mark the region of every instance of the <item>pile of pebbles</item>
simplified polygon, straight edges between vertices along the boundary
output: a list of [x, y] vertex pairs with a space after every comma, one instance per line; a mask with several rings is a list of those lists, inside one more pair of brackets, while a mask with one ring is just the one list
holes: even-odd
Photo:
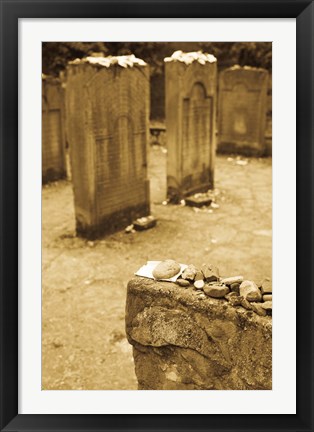
[[[233, 306], [241, 306], [248, 310], [251, 310], [261, 316], [272, 315], [272, 282], [270, 278], [265, 278], [258, 286], [254, 281], [244, 280], [243, 276], [220, 277], [218, 268], [212, 265], [203, 264], [200, 270], [193, 265], [189, 265], [175, 282], [181, 287], [186, 288], [192, 288], [198, 291], [203, 297], [208, 296], [217, 299], [225, 299]], [[170, 263], [171, 259], [164, 262], [164, 274], [158, 273], [158, 279], [162, 279], [168, 277], [170, 268], [176, 269], [174, 262]]]
[[166, 57], [163, 62], [169, 62], [178, 61], [184, 63], [188, 65], [194, 62], [197, 62], [203, 65], [207, 63], [214, 63], [218, 60], [211, 54], [201, 52], [203, 51], [191, 52], [184, 52], [180, 50], [178, 50], [173, 53], [171, 57]]
[[[173, 204], [179, 204], [182, 206], [189, 206], [199, 210], [207, 210], [211, 207], [213, 209], [217, 209], [221, 206], [216, 202], [218, 196], [223, 193], [218, 189], [210, 189], [205, 192], [200, 192], [192, 194], [187, 196], [183, 199], [177, 191], [173, 190], [168, 191], [168, 199], [162, 202], [163, 205], [167, 205], [168, 203]], [[223, 201], [227, 198], [223, 195], [219, 198]]]
[[157, 223], [157, 219], [152, 215], [147, 215], [149, 216], [142, 217], [137, 219], [130, 225], [125, 228], [125, 233], [129, 234], [130, 233], [135, 233], [135, 231], [142, 231], [155, 227]]
[[108, 57], [100, 56], [90, 56], [83, 58], [78, 58], [74, 60], [69, 62], [69, 64], [78, 65], [76, 64], [88, 63], [94, 65], [108, 68], [112, 66], [117, 65], [126, 68], [136, 66], [146, 66], [147, 63], [131, 54], [132, 55], [116, 56], [106, 56]]
[[183, 272], [176, 282], [180, 286], [186, 288], [192, 287], [197, 290], [204, 292], [207, 296], [218, 299], [226, 299], [233, 306], [241, 306], [248, 310], [251, 310], [261, 316], [272, 315], [272, 283], [270, 279], [266, 277], [258, 286], [254, 281], [244, 280], [243, 276], [235, 276], [222, 278], [219, 274], [219, 269], [214, 266], [205, 264], [199, 270], [193, 265], [189, 265]]

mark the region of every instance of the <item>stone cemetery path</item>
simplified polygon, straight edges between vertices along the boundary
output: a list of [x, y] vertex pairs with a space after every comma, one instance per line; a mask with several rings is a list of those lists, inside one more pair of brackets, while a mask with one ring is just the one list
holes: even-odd
[[271, 159], [240, 159], [217, 156], [216, 165], [216, 205], [205, 210], [184, 206], [162, 205], [165, 195], [166, 150], [155, 145], [151, 149], [149, 168], [151, 183], [152, 212], [158, 219], [158, 225], [149, 231], [126, 234], [122, 231], [91, 243], [75, 237], [73, 198], [71, 184], [65, 181], [44, 186], [42, 198], [43, 233], [42, 340], [42, 389], [117, 389], [137, 389], [131, 349], [125, 337], [124, 322], [126, 287], [134, 272], [148, 260], [160, 260], [171, 258], [182, 263], [200, 266], [204, 263], [211, 263], [218, 266], [223, 277], [241, 274], [246, 278], [258, 281], [267, 276], [271, 277], [272, 215], [271, 201], [272, 197]]

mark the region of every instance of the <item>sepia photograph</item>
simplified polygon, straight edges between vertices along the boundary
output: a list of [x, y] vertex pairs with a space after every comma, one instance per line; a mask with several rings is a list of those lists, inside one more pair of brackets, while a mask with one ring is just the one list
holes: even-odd
[[42, 42], [42, 293], [41, 390], [272, 390], [272, 42], [103, 42]]

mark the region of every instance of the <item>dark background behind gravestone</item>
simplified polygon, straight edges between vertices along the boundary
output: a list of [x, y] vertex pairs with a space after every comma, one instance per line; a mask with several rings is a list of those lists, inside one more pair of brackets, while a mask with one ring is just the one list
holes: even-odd
[[[124, 55], [133, 53], [137, 57], [141, 58], [149, 64], [151, 77], [151, 120], [163, 120], [165, 117], [165, 99], [164, 58], [171, 55], [175, 50], [190, 51], [194, 51], [201, 50], [212, 54], [216, 56], [218, 60], [218, 69], [221, 70], [236, 64], [253, 66], [266, 68], [271, 74], [272, 56], [272, 44], [269, 42], [45, 42], [42, 46], [42, 65], [44, 74], [56, 76], [65, 69], [67, 62], [76, 58], [81, 58], [96, 52], [106, 55]], [[269, 97], [270, 101], [269, 108], [271, 111], [271, 80], [269, 80]]]

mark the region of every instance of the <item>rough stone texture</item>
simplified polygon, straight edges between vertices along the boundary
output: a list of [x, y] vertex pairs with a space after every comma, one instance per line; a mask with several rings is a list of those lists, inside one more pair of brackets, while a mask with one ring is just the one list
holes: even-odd
[[272, 389], [272, 321], [270, 316], [262, 317], [251, 311], [247, 311], [240, 306], [234, 307], [228, 304], [227, 300], [200, 296], [191, 288], [182, 288], [175, 284], [136, 277], [128, 283], [126, 310], [126, 331], [129, 342], [133, 345], [133, 352], [139, 389], [177, 390], [182, 389], [246, 389]]
[[188, 266], [183, 272], [181, 276], [184, 279], [188, 280], [192, 282], [195, 280], [195, 277], [197, 273], [197, 270], [195, 266], [193, 265], [188, 265]]
[[173, 260], [164, 260], [166, 261], [162, 261], [153, 269], [152, 273], [155, 279], [166, 279], [170, 278], [174, 276], [180, 272], [180, 265], [176, 262]]
[[230, 287], [231, 291], [236, 293], [239, 294], [240, 292], [240, 284], [238, 283], [234, 283], [230, 285]]
[[47, 76], [43, 76], [42, 83], [42, 182], [45, 183], [65, 178], [66, 174], [65, 151], [65, 136], [64, 117], [65, 109], [64, 90], [59, 79]]
[[202, 64], [195, 62], [188, 65], [179, 61], [173, 61], [165, 64], [166, 84], [166, 119], [167, 141], [167, 187], [168, 195], [173, 201], [197, 192], [204, 192], [213, 187], [214, 175], [215, 140], [215, 115], [217, 79], [217, 62]]
[[262, 281], [261, 286], [261, 290], [262, 294], [272, 294], [272, 280], [270, 278], [266, 278]]
[[262, 300], [262, 296], [261, 292], [257, 286], [254, 281], [250, 281], [244, 280], [241, 284], [239, 289], [240, 295], [244, 297], [247, 301], [253, 302], [257, 302]]
[[227, 69], [220, 74], [219, 85], [219, 128], [218, 151], [223, 152], [231, 152], [242, 153], [248, 155], [260, 155], [265, 154], [266, 147], [265, 141], [268, 77], [268, 73], [265, 69], [235, 66]]
[[204, 279], [208, 282], [214, 282], [219, 280], [219, 270], [217, 267], [210, 265], [203, 265], [202, 268], [202, 272], [204, 276]]
[[261, 304], [263, 308], [267, 311], [272, 311], [272, 301], [267, 301]]
[[71, 159], [77, 233], [90, 239], [122, 229], [129, 225], [133, 220], [150, 214], [149, 183], [147, 179], [147, 155], [149, 116], [149, 72], [147, 66], [137, 66], [125, 68], [118, 66], [104, 67], [87, 63], [70, 64], [67, 70], [66, 104], [67, 108], [67, 130]]
[[231, 287], [232, 287], [233, 284], [241, 284], [243, 281], [243, 276], [236, 276], [232, 277], [222, 278], [220, 282], [223, 284], [227, 285]]
[[211, 297], [218, 298], [222, 298], [226, 296], [229, 292], [230, 291], [228, 287], [223, 285], [218, 285], [212, 284], [214, 285], [205, 285], [204, 290], [205, 294], [206, 294]]
[[176, 283], [182, 287], [188, 287], [190, 286], [190, 282], [187, 280], [180, 278], [178, 278], [176, 282]]

